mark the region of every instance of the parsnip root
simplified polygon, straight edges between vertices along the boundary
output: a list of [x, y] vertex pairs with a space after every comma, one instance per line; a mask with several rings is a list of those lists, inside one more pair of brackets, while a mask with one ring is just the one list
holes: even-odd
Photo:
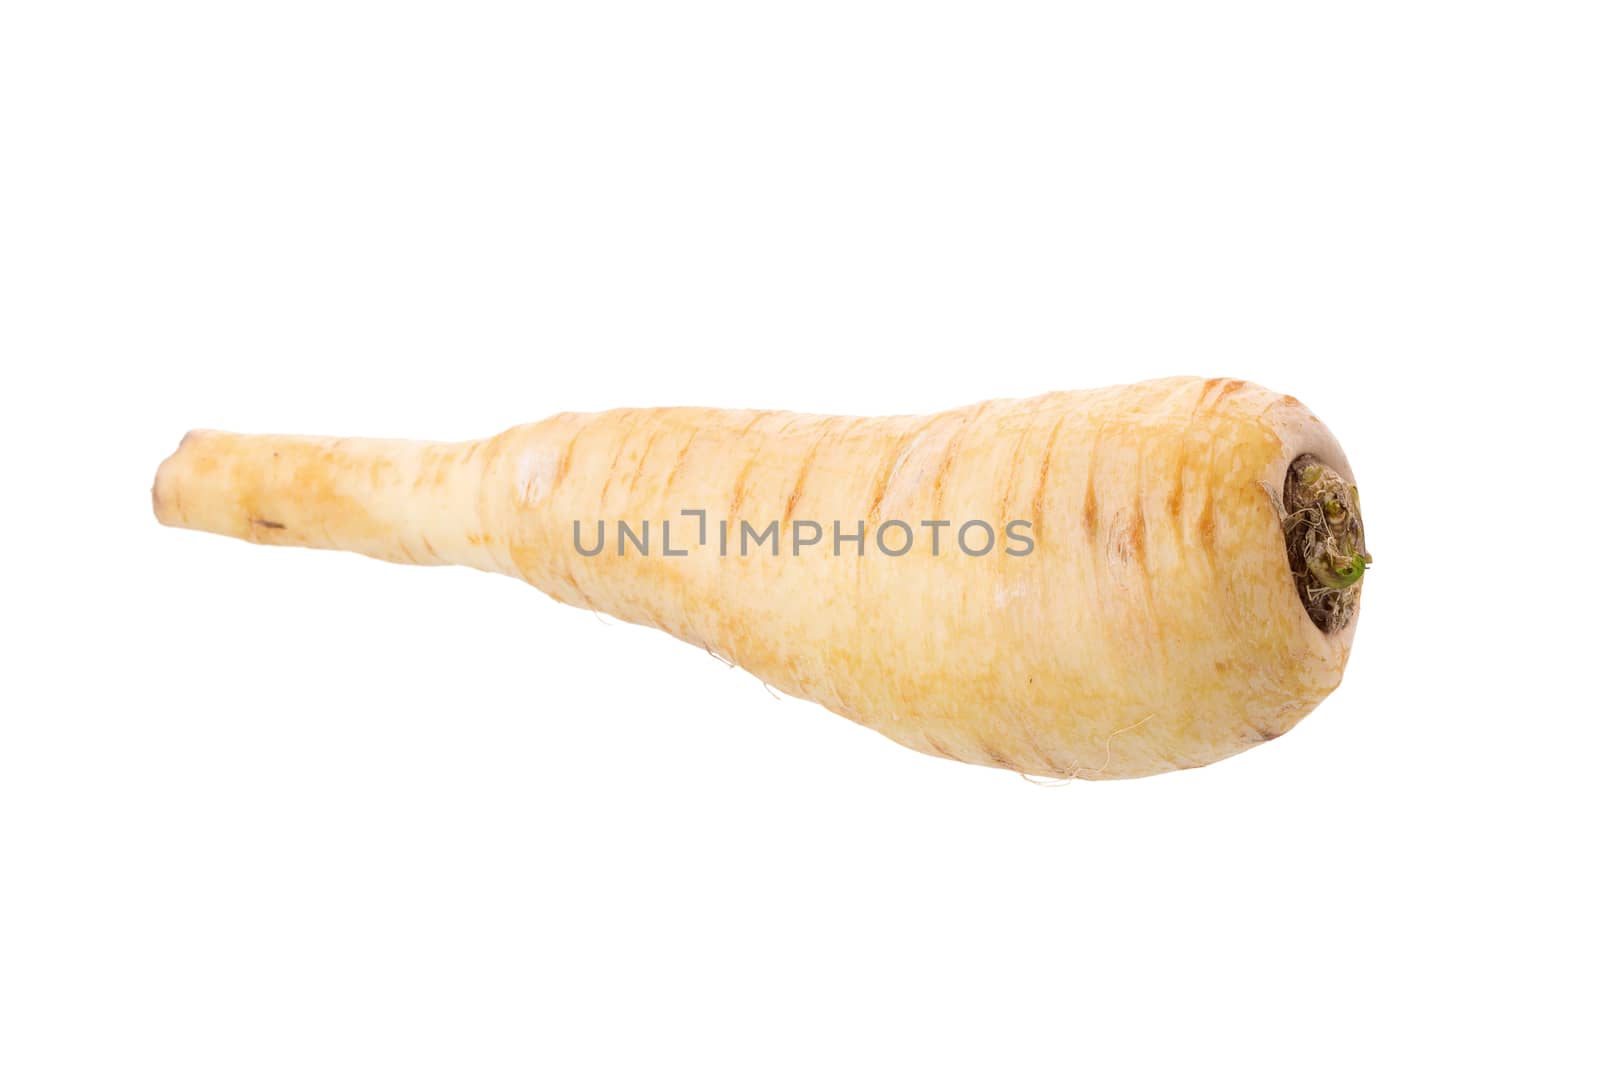
[[[461, 564], [525, 579], [557, 600], [663, 630], [744, 668], [776, 689], [823, 705], [921, 752], [1053, 778], [1127, 778], [1210, 763], [1284, 733], [1339, 684], [1355, 628], [1367, 552], [1353, 475], [1333, 435], [1296, 400], [1239, 380], [1163, 379], [1138, 385], [997, 401], [930, 416], [853, 418], [695, 408], [637, 409], [559, 416], [463, 444], [192, 432], [158, 471], [152, 498], [160, 522], [270, 544], [342, 549], [405, 564]], [[748, 541], [776, 523], [776, 540]]]

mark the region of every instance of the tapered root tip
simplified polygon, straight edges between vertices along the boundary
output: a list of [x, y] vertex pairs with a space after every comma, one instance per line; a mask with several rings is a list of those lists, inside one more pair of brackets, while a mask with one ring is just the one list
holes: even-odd
[[151, 489], [152, 510], [157, 520], [165, 526], [185, 526], [179, 510], [182, 472], [188, 462], [188, 457], [197, 439], [209, 431], [192, 430], [184, 435], [174, 452], [163, 461], [158, 468]]

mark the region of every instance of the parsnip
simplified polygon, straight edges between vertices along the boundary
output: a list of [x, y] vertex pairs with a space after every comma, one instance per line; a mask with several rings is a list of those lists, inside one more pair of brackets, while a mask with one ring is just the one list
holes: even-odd
[[[465, 565], [523, 578], [559, 601], [656, 627], [733, 662], [778, 689], [818, 703], [914, 749], [963, 761], [1056, 777], [1124, 778], [1207, 764], [1284, 733], [1338, 685], [1350, 650], [1366, 553], [1351, 469], [1332, 434], [1296, 400], [1238, 380], [1166, 379], [1122, 387], [995, 401], [931, 416], [862, 418], [691, 408], [565, 414], [462, 445], [192, 431], [158, 472], [152, 498], [160, 522], [270, 544], [343, 549], [402, 563]], [[775, 520], [780, 538], [749, 549], [743, 523], [759, 533]], [[723, 521], [731, 535], [726, 555], [718, 543]], [[591, 555], [602, 521], [609, 538]]]

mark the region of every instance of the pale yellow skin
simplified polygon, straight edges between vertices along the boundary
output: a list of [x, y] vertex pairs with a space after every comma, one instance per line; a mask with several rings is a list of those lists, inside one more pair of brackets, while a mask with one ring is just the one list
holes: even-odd
[[[523, 578], [559, 601], [656, 627], [733, 662], [779, 690], [816, 702], [922, 752], [1050, 777], [1127, 778], [1211, 763], [1284, 733], [1339, 684], [1355, 626], [1325, 635], [1307, 618], [1290, 575], [1277, 499], [1290, 461], [1311, 452], [1349, 481], [1355, 478], [1331, 433], [1297, 401], [1240, 380], [1172, 378], [1120, 387], [996, 401], [929, 416], [862, 418], [696, 408], [636, 409], [557, 416], [477, 442], [453, 444], [192, 432], [159, 470], [152, 496], [160, 522], [271, 544], [345, 549], [396, 562], [464, 565]], [[1031, 521], [1032, 553], [1007, 556], [1004, 536], [989, 555], [968, 557], [954, 547], [955, 526], [944, 529], [936, 557], [922, 520]], [[782, 553], [736, 554], [740, 519], [757, 528], [783, 520]], [[898, 517], [918, 532], [911, 553], [893, 559], [877, 552], [872, 531]], [[613, 524], [651, 519], [651, 554], [617, 555]], [[832, 521], [868, 524], [865, 554], [832, 555]], [[574, 548], [573, 521], [581, 520], [587, 547], [601, 518], [609, 529], [604, 553], [586, 558]], [[792, 521], [821, 522], [825, 543], [791, 553]], [[697, 548], [698, 522], [680, 511], [705, 508], [711, 545]], [[729, 519], [734, 554], [717, 554], [715, 524]], [[689, 555], [660, 554], [660, 519]]]

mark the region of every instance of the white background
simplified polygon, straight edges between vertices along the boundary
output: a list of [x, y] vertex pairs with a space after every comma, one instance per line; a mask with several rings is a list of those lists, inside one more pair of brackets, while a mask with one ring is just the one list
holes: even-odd
[[[1596, 977], [1593, 362], [1600, 353], [1596, 29], [1589, 4], [272, 4], [15, 4], [0, 23], [0, 249], [6, 638], [0, 688], [0, 1058], [9, 1064], [797, 1062], [1593, 1062]], [[1241, 376], [1300, 396], [1332, 426], [1357, 467], [1376, 563], [1345, 685], [1292, 734], [1229, 762], [1147, 780], [1051, 788], [918, 755], [651, 631], [600, 622], [506, 579], [246, 544], [158, 527], [148, 512], [153, 468], [189, 427], [466, 439], [564, 410], [683, 402], [858, 413], [906, 412], [1172, 373]]]

